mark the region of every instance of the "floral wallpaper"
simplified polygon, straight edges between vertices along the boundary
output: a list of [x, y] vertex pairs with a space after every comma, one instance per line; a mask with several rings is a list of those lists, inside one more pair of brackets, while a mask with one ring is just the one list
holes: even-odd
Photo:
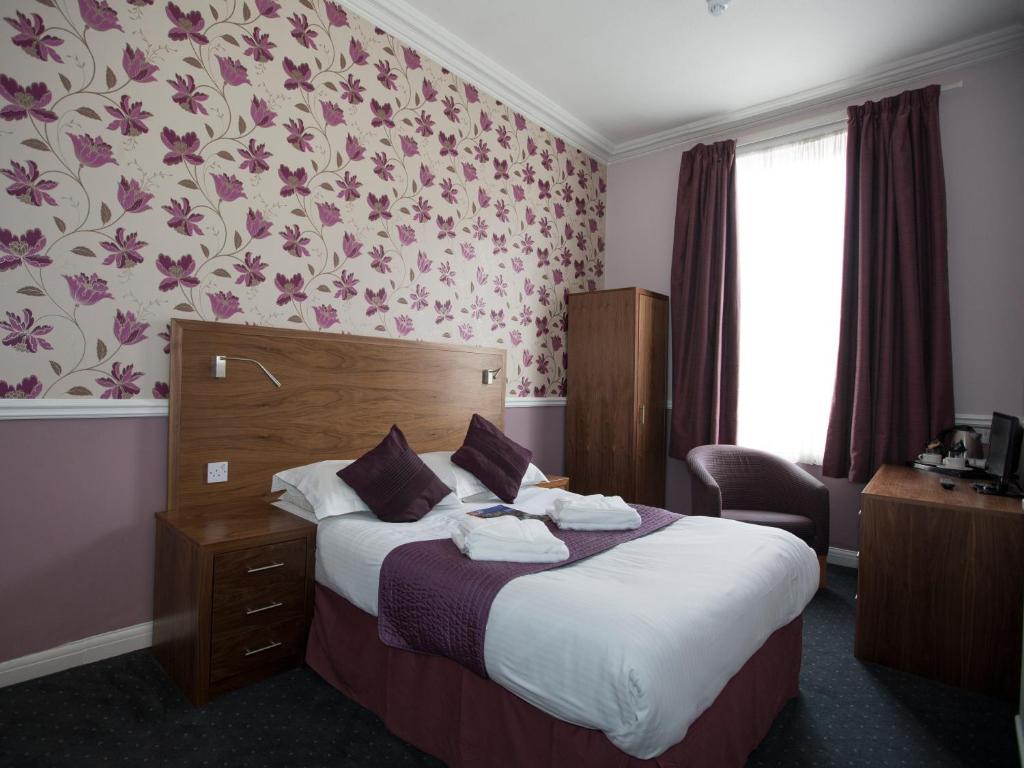
[[565, 394], [566, 293], [602, 286], [605, 170], [601, 165], [331, 0], [216, 0], [199, 4], [158, 0], [20, 0], [0, 5], [0, 390], [0, 397], [166, 398], [168, 319], [178, 317], [506, 347], [511, 397]]

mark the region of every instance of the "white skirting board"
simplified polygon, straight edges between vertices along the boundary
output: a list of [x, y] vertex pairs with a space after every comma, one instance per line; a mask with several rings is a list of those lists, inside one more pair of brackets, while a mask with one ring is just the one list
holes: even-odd
[[144, 648], [150, 647], [152, 643], [152, 621], [132, 626], [78, 640], [50, 649], [0, 663], [0, 688]]

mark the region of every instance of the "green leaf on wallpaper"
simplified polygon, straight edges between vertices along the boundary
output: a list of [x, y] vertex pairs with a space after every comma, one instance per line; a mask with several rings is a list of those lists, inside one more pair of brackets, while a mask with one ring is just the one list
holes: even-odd
[[183, 62], [195, 68], [202, 69], [204, 65], [196, 58], [191, 56], [183, 58]]
[[216, 153], [217, 156], [225, 160], [233, 162], [234, 158], [231, 153], [225, 150], [221, 150]]
[[247, 125], [245, 121], [242, 116], [239, 116], [238, 121], [238, 129], [240, 133], [246, 133]]
[[307, 264], [307, 269], [309, 272], [311, 276], [315, 275], [315, 270], [312, 264]]
[[310, 10], [314, 10], [314, 7], [311, 1], [312, 0], [300, 0], [300, 3], [304, 6]]
[[416, 94], [415, 97], [414, 102], [414, 106], [418, 107], [420, 104], [420, 98], [419, 94]]
[[339, 58], [339, 64], [341, 69], [345, 69], [347, 65], [347, 61], [345, 55], [342, 53]]
[[70, 91], [72, 86], [70, 79], [65, 76], [62, 72], [59, 76], [60, 81], [66, 90]]
[[204, 124], [204, 127], [207, 133], [209, 138], [213, 138], [214, 134], [215, 133], [213, 127], [208, 124]]
[[236, 47], [239, 47], [239, 43], [231, 34], [226, 34], [221, 37], [221, 39]]
[[230, 278], [231, 276], [226, 270], [222, 268], [218, 268], [213, 271], [213, 275], [224, 278]]
[[452, 83], [448, 83], [448, 88], [454, 92], [458, 93], [458, 89], [456, 85]]
[[198, 189], [197, 185], [190, 179], [183, 179], [178, 182], [179, 185], [187, 189], [194, 190]]
[[443, 338], [451, 338], [451, 334], [448, 332], [444, 332], [442, 335]]
[[54, 3], [53, 0], [36, 0], [38, 3], [44, 6], [49, 7], [54, 7]]
[[319, 167], [318, 163], [314, 160], [310, 161], [314, 172], [315, 173], [319, 171]]
[[407, 125], [407, 126], [412, 127], [413, 124], [411, 120], [407, 117], [402, 119], [402, 122]]
[[21, 141], [22, 145], [34, 149], [41, 151], [49, 151], [50, 147], [44, 142], [38, 139], [32, 138]]
[[414, 270], [410, 268], [410, 281], [414, 280], [415, 278], [415, 274]]
[[401, 297], [396, 300], [398, 302], [397, 303], [405, 305], [409, 303], [407, 301], [405, 298]]
[[90, 248], [83, 246], [77, 246], [73, 248], [72, 247], [71, 252], [77, 255], [85, 257], [94, 258], [97, 256]]
[[340, 264], [340, 260], [338, 255], [336, 251], [333, 254], [333, 264], [336, 269]]
[[62, 372], [62, 368], [58, 362], [51, 360], [49, 363], [51, 368], [56, 375], [60, 376]]
[[110, 221], [112, 214], [110, 209], [106, 203], [101, 203], [100, 213], [101, 223], [104, 224], [108, 223]]
[[394, 280], [391, 280], [389, 279], [390, 286], [392, 290], [395, 290], [396, 288], [396, 284]]
[[300, 102], [294, 105], [297, 110], [305, 113], [309, 113], [309, 108], [304, 104]]
[[337, 86], [334, 85], [334, 83], [328, 81], [324, 83], [325, 87], [332, 91], [337, 92]]
[[395, 55], [393, 49], [389, 46], [385, 46], [383, 50], [388, 54], [388, 55], [393, 56]]
[[412, 186], [412, 192], [415, 194], [417, 191], [418, 187], [417, 182], [413, 179]]
[[219, 15], [212, 3], [209, 7], [209, 8], [211, 15], [215, 20], [219, 20]]
[[321, 61], [318, 57], [314, 57], [314, 61], [316, 65], [317, 70], [322, 70], [323, 66]]
[[336, 165], [340, 168], [344, 163], [344, 161], [340, 152], [340, 151], [336, 153]]
[[243, 241], [243, 239], [239, 231], [234, 232], [234, 246], [236, 249], [240, 248]]
[[46, 295], [42, 290], [34, 286], [26, 286], [17, 290], [17, 293], [24, 295], [37, 297]]
[[76, 109], [75, 111], [85, 117], [95, 120], [101, 120], [102, 118], [92, 109], [88, 107], [83, 106]]
[[184, 312], [192, 312], [194, 311], [193, 307], [189, 304], [184, 302], [176, 305], [174, 308], [175, 311]]
[[291, 214], [298, 217], [306, 217], [306, 213], [300, 208], [295, 208], [297, 209], [292, 209]]
[[81, 396], [88, 397], [92, 396], [92, 392], [88, 388], [79, 385], [67, 390], [66, 394], [77, 396]]
[[325, 190], [328, 191], [332, 191], [333, 187], [329, 184], [330, 183], [324, 182], [320, 184], [320, 188]]
[[377, 232], [377, 236], [383, 239], [388, 239], [388, 235], [386, 231], [382, 230]]
[[97, 339], [96, 346], [96, 355], [98, 361], [102, 361], [107, 355], [107, 348], [105, 344], [101, 339]]
[[380, 140], [381, 144], [389, 147], [392, 146], [391, 142], [386, 138], [384, 138]]
[[247, 21], [251, 16], [251, 11], [248, 4], [243, 4], [242, 9], [242, 16], [243, 20]]
[[106, 76], [106, 84], [108, 88], [114, 88], [117, 82], [117, 78], [112, 68], [108, 66], [106, 69], [105, 78]]
[[302, 323], [302, 320], [300, 316], [296, 315], [291, 315], [293, 316], [289, 316], [288, 320], [289, 322], [298, 323]]
[[375, 325], [374, 330], [382, 333], [386, 332], [386, 327], [382, 324], [380, 324], [376, 326]]
[[209, 258], [210, 254], [209, 248], [204, 244], [200, 244], [202, 245], [200, 247], [203, 254], [204, 258]]
[[58, 228], [61, 233], [64, 233], [66, 230], [66, 225], [64, 221], [57, 217], [53, 218], [55, 224]]
[[317, 286], [317, 290], [321, 292], [330, 293], [331, 289], [326, 285], [325, 284], [321, 284]]

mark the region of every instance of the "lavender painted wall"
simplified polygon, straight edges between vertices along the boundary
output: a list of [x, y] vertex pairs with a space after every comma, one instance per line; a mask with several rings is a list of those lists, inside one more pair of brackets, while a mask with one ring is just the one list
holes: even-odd
[[[166, 418], [117, 418], [103, 419], [0, 421], [0, 445], [6, 446], [0, 476], [4, 496], [0, 520], [0, 614], [4, 630], [0, 634], [0, 662], [94, 635], [151, 620], [155, 513], [163, 509], [166, 492]], [[550, 473], [563, 471], [564, 406], [506, 409], [506, 432], [535, 452], [534, 463]]]
[[[1024, 414], [1024, 359], [1019, 341], [1024, 322], [1024, 257], [1021, 246], [1021, 216], [1024, 211], [1024, 52], [1018, 52], [934, 79], [943, 83], [963, 82], [963, 88], [945, 91], [941, 97], [941, 123], [948, 198], [949, 263], [952, 307], [955, 401], [957, 413], [984, 414], [997, 410]], [[680, 147], [609, 166], [605, 288], [636, 285], [665, 293], [668, 289]], [[826, 478], [832, 494], [832, 545], [856, 550], [860, 485]], [[668, 459], [667, 505], [681, 511], [688, 504], [689, 486], [684, 463]], [[811, 120], [817, 115], [810, 110], [792, 122]], [[762, 135], [778, 129], [781, 124], [758, 129]], [[868, 96], [873, 99], [890, 94], [891, 90]], [[834, 106], [817, 114], [835, 113]], [[752, 138], [741, 133], [733, 138]]]

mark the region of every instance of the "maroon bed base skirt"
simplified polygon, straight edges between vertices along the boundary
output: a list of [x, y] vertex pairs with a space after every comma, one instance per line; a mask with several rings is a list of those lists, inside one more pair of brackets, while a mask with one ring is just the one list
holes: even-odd
[[390, 648], [379, 641], [376, 620], [321, 584], [316, 584], [314, 617], [305, 660], [325, 680], [353, 700], [378, 715], [393, 734], [455, 768], [561, 768], [574, 765], [595, 768], [740, 768], [768, 731], [777, 713], [798, 691], [802, 638], [802, 616], [776, 631], [728, 683], [713, 703], [690, 727], [684, 738], [658, 757], [645, 760], [630, 756], [613, 745], [602, 732], [573, 725], [548, 715], [495, 683], [480, 677], [450, 659]]

